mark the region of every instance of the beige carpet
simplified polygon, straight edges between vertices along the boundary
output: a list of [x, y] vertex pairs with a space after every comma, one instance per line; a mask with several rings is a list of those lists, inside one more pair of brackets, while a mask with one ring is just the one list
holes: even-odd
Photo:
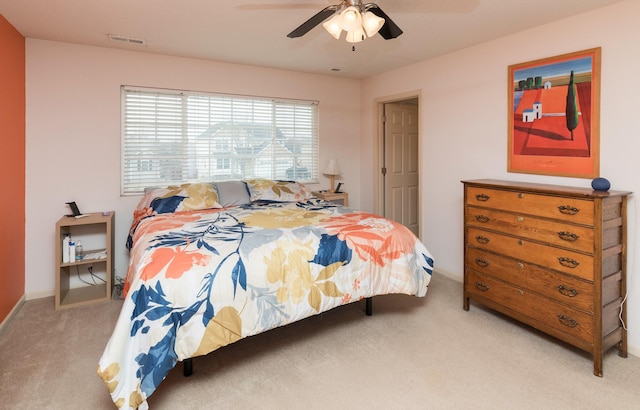
[[[436, 275], [425, 299], [399, 295], [374, 297], [374, 316], [364, 316], [364, 303], [357, 303], [260, 335], [243, 340], [204, 357], [194, 359], [194, 374], [189, 378], [182, 377], [180, 363], [149, 399], [151, 409], [527, 409], [640, 409], [640, 358], [632, 356], [624, 360], [613, 350], [605, 356], [604, 378], [593, 377], [591, 360], [588, 355], [476, 305], [468, 312], [463, 311], [461, 283]], [[114, 409], [106, 388], [96, 374], [97, 362], [107, 341], [119, 310], [120, 301], [55, 312], [53, 298], [27, 301], [0, 335], [0, 409]]]

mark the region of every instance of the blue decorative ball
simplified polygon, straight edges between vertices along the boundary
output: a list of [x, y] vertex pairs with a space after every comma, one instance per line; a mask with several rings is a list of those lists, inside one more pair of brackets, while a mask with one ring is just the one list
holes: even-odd
[[598, 177], [598, 178], [593, 179], [591, 185], [594, 190], [601, 191], [608, 191], [610, 187], [610, 182], [605, 178]]

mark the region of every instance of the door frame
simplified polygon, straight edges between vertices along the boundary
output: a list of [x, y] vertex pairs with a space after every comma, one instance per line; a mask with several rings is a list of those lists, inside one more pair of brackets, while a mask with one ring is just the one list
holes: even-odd
[[[418, 205], [419, 221], [423, 221], [422, 214], [421, 198], [422, 198], [420, 186], [422, 185], [422, 159], [420, 154], [422, 145], [422, 133], [421, 112], [422, 98], [420, 90], [416, 90], [400, 94], [378, 98], [374, 100], [374, 147], [373, 145], [374, 163], [373, 194], [374, 200], [373, 207], [374, 213], [384, 216], [384, 181], [381, 170], [384, 163], [384, 111], [385, 104], [390, 103], [396, 103], [408, 100], [418, 99], [418, 168], [419, 182]], [[419, 231], [420, 235], [422, 230], [420, 227]]]

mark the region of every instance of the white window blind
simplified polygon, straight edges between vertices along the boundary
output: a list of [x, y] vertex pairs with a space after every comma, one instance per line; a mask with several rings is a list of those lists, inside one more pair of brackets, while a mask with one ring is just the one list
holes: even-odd
[[290, 100], [143, 88], [122, 86], [122, 116], [121, 195], [141, 194], [146, 187], [171, 185], [180, 183], [252, 178], [284, 179], [312, 183], [318, 181], [318, 101]]

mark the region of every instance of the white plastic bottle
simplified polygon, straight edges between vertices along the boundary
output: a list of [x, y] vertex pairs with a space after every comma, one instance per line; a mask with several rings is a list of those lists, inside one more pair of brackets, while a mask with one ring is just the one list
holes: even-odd
[[65, 233], [64, 238], [62, 244], [62, 262], [65, 263], [69, 263], [70, 261], [69, 257], [70, 253], [70, 235]]
[[75, 243], [74, 241], [70, 241], [69, 244], [69, 261], [72, 262], [76, 260], [76, 250]]

